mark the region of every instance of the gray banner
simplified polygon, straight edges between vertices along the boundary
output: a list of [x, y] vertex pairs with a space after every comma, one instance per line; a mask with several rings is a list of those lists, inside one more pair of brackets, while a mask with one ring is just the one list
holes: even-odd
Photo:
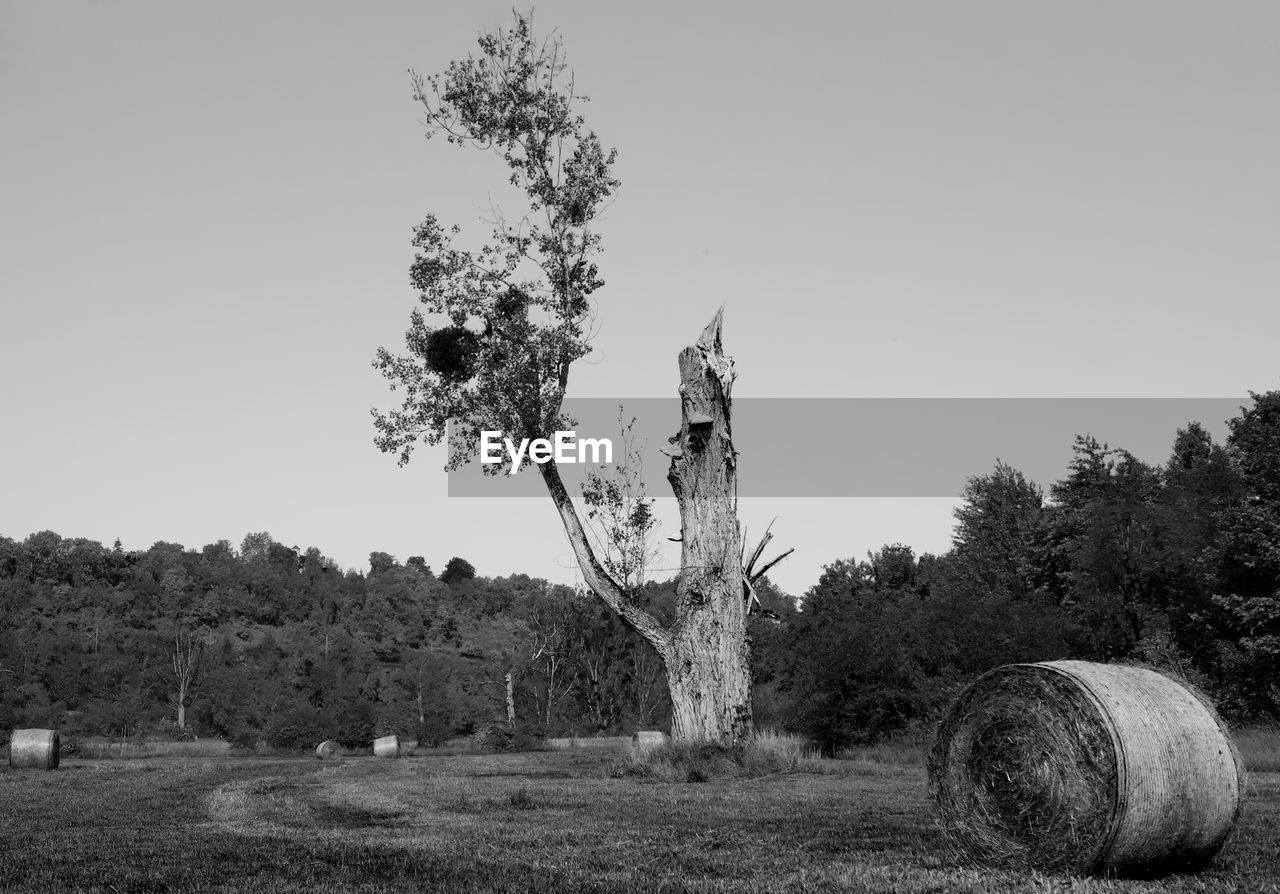
[[[739, 453], [739, 495], [745, 497], [956, 497], [969, 477], [989, 473], [999, 458], [1044, 487], [1065, 476], [1076, 434], [1089, 434], [1113, 447], [1126, 449], [1144, 461], [1161, 464], [1167, 460], [1177, 429], [1198, 421], [1219, 440], [1225, 435], [1227, 421], [1252, 402], [1246, 398], [742, 398], [733, 402], [733, 441]], [[566, 400], [565, 412], [574, 419], [577, 438], [612, 439], [615, 462], [621, 458], [620, 404], [626, 421], [635, 416], [634, 441], [642, 450], [642, 476], [651, 497], [671, 496], [665, 478], [670, 459], [658, 451], [679, 428], [679, 398], [615, 399]], [[470, 463], [448, 476], [450, 497], [546, 497], [538, 470], [528, 464], [513, 477], [505, 474], [511, 462], [500, 447], [502, 476], [483, 475], [476, 443]], [[600, 465], [560, 464], [560, 471], [571, 494], [577, 495], [586, 471]]]

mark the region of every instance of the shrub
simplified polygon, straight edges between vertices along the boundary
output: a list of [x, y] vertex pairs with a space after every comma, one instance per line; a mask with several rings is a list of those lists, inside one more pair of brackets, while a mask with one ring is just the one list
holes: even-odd
[[294, 750], [313, 749], [318, 742], [328, 738], [324, 724], [318, 711], [308, 706], [297, 706], [283, 711], [275, 715], [269, 720], [265, 730], [266, 740], [268, 744], [274, 747]]
[[634, 776], [670, 783], [689, 783], [706, 782], [713, 778], [744, 775], [744, 769], [739, 761], [741, 750], [704, 742], [678, 742], [635, 751], [610, 766], [610, 774], [616, 777]]
[[511, 752], [537, 751], [548, 750], [545, 741], [538, 728], [517, 726], [514, 729], [503, 723], [493, 723], [478, 727], [470, 736], [471, 747], [484, 751]]
[[770, 729], [762, 729], [754, 732], [741, 749], [739, 762], [748, 775], [755, 776], [792, 772], [804, 768], [804, 761], [816, 758], [816, 751], [806, 739], [794, 734], [783, 733]]

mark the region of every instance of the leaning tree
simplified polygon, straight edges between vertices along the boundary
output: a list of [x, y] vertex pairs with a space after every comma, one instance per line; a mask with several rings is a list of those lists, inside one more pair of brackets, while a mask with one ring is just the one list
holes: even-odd
[[[411, 280], [425, 308], [412, 312], [404, 355], [379, 348], [374, 364], [403, 395], [400, 408], [374, 413], [378, 447], [406, 464], [416, 444], [448, 441], [451, 471], [475, 454], [481, 430], [501, 431], [512, 440], [546, 438], [570, 426], [561, 409], [573, 363], [588, 353], [594, 294], [602, 285], [596, 261], [602, 246], [596, 218], [620, 185], [612, 171], [617, 150], [606, 150], [576, 109], [587, 98], [577, 93], [558, 37], [535, 40], [530, 17], [517, 14], [513, 26], [480, 37], [478, 54], [451, 63], [444, 73], [425, 78], [411, 72], [414, 98], [425, 111], [427, 136], [442, 135], [451, 144], [494, 152], [502, 158], [525, 207], [518, 221], [493, 210], [491, 238], [475, 251], [455, 245], [459, 226], [444, 227], [432, 214], [415, 230]], [[682, 556], [674, 622], [664, 625], [636, 601], [599, 560], [553, 460], [538, 466], [589, 588], [655, 648], [666, 666], [673, 710], [673, 738], [735, 743], [752, 728], [747, 617], [754, 599], [752, 584], [772, 563], [758, 563], [767, 537], [746, 557], [737, 515], [736, 455], [730, 421], [733, 362], [723, 353], [720, 312], [693, 343], [679, 354], [681, 424], [670, 444], [668, 478], [680, 508]]]

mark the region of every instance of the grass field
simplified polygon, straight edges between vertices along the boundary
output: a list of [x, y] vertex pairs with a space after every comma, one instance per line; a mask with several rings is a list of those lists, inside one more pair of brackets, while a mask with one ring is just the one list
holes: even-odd
[[334, 762], [294, 759], [67, 761], [58, 772], [0, 771], [0, 889], [39, 891], [328, 891], [617, 892], [639, 891], [1162, 892], [1280, 892], [1280, 774], [1253, 775], [1246, 812], [1235, 835], [1213, 866], [1200, 874], [1153, 881], [1086, 880], [1040, 874], [984, 871], [957, 866], [931, 820], [922, 768], [863, 762], [826, 762], [825, 770], [689, 784], [608, 775], [618, 755], [587, 749], [494, 756], [420, 756], [395, 762], [355, 757]]

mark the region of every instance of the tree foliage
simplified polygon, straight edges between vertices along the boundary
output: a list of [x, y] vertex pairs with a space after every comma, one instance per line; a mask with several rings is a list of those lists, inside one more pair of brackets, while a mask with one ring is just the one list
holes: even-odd
[[617, 150], [606, 150], [577, 109], [588, 99], [577, 92], [558, 37], [536, 40], [530, 16], [516, 15], [513, 27], [480, 37], [478, 54], [451, 63], [443, 75], [411, 75], [414, 97], [425, 113], [428, 137], [443, 136], [449, 144], [494, 152], [507, 167], [510, 184], [523, 195], [524, 212], [515, 220], [494, 208], [489, 239], [474, 250], [456, 245], [461, 227], [444, 225], [431, 214], [415, 229], [411, 281], [424, 308], [413, 312], [402, 355], [379, 348], [374, 365], [405, 396], [401, 407], [384, 414], [374, 411], [378, 447], [407, 463], [417, 442], [440, 443], [453, 419], [451, 469], [471, 457], [481, 430], [502, 431], [514, 439], [544, 437], [565, 425], [560, 411], [572, 363], [589, 353], [591, 295], [603, 284], [596, 261], [602, 244], [595, 220], [620, 184], [612, 172]]
[[[0, 536], [0, 599], [6, 623], [0, 631], [0, 728], [48, 725], [69, 736], [154, 737], [220, 736], [238, 744], [312, 749], [321, 739], [333, 738], [351, 747], [368, 746], [375, 734], [395, 732], [433, 745], [506, 717], [482, 683], [512, 673], [519, 719], [549, 733], [611, 733], [665, 723], [661, 667], [649, 678], [646, 699], [636, 698], [634, 668], [653, 652], [639, 637], [573, 589], [522, 576], [481, 578], [467, 561], [454, 557], [443, 580], [424, 573], [425, 562], [400, 565], [387, 553], [373, 552], [369, 573], [344, 572], [314, 548], [300, 554], [262, 533], [250, 535], [239, 553], [224, 540], [195, 551], [167, 542], [143, 551], [105, 550], [92, 541], [70, 540], [45, 530], [18, 542]], [[201, 605], [201, 628], [175, 621]], [[186, 709], [181, 724], [173, 722], [178, 706]], [[168, 588], [157, 581], [187, 581]]]

